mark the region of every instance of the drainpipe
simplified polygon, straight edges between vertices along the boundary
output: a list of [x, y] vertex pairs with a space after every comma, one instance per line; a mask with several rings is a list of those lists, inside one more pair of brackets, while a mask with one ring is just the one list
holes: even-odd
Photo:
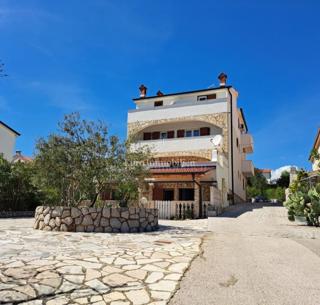
[[192, 181], [199, 186], [199, 218], [202, 218], [202, 188], [201, 183], [198, 183], [195, 179], [195, 174], [192, 174]]
[[230, 91], [230, 87], [227, 87], [230, 98], [230, 112], [231, 118], [230, 116], [231, 130], [231, 134], [230, 132], [231, 140], [231, 180], [232, 198], [232, 205], [236, 204], [235, 203], [234, 194], [234, 153], [233, 134], [233, 97], [231, 92]]

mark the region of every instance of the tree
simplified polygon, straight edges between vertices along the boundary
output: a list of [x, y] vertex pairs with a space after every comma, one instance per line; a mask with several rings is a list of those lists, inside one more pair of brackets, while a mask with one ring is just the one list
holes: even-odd
[[258, 196], [264, 196], [265, 194], [265, 190], [266, 190], [268, 186], [266, 178], [260, 173], [256, 171], [254, 176], [249, 178], [248, 182], [247, 193], [248, 197], [252, 198]]
[[126, 142], [122, 142], [115, 136], [109, 136], [107, 126], [100, 121], [96, 122], [81, 120], [79, 113], [73, 113], [65, 116], [63, 121], [59, 125], [59, 133], [49, 135], [48, 139], [39, 139], [36, 146], [37, 152], [35, 160], [37, 171], [37, 182], [46, 193], [48, 201], [54, 204], [58, 204], [70, 206], [76, 206], [85, 200], [90, 202], [90, 206], [94, 205], [103, 191], [116, 185], [118, 190], [122, 190], [121, 195], [126, 203], [131, 198], [146, 174], [146, 170], [142, 170], [143, 166], [132, 161], [140, 161], [147, 158], [147, 152], [142, 148], [131, 152], [128, 148], [130, 144]]
[[290, 184], [290, 173], [287, 171], [283, 171], [281, 174], [280, 178], [276, 181], [277, 185], [283, 188], [288, 188]]
[[142, 189], [145, 182], [145, 178], [149, 175], [149, 171], [146, 166], [146, 161], [148, 161], [150, 157], [150, 152], [148, 148], [141, 146], [133, 146], [133, 139], [129, 139], [125, 144], [126, 148], [125, 160], [120, 165], [120, 169], [118, 172], [117, 183], [117, 187], [116, 194], [120, 200], [120, 206], [127, 206], [129, 201], [136, 200], [138, 197], [140, 190]]
[[34, 168], [32, 163], [25, 163], [19, 162], [15, 163], [11, 163], [6, 160], [0, 155], [0, 210], [11, 210], [15, 211], [20, 210], [33, 210], [41, 201], [42, 195], [36, 187], [33, 182], [34, 172]]

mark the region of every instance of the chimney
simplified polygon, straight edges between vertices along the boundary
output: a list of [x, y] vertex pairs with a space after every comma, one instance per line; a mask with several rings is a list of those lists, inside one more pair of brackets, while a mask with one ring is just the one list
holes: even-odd
[[147, 93], [147, 86], [146, 88], [143, 84], [139, 87], [140, 93], [140, 97], [142, 98], [146, 97]]
[[157, 96], [163, 96], [164, 95], [160, 90], [157, 92]]
[[218, 78], [220, 82], [220, 87], [222, 87], [226, 86], [227, 75], [226, 74], [222, 72], [222, 73], [219, 74]]

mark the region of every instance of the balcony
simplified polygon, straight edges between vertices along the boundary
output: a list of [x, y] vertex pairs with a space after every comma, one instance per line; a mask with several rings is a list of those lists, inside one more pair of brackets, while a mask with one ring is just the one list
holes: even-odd
[[190, 151], [208, 149], [214, 150], [214, 146], [210, 140], [215, 136], [211, 135], [209, 136], [187, 137], [179, 138], [165, 139], [153, 140], [143, 141], [139, 141], [134, 145], [138, 147], [141, 146], [149, 146], [152, 152], [155, 153], [179, 152], [186, 151]]
[[242, 163], [242, 171], [244, 175], [244, 176], [249, 177], [255, 176], [254, 175], [254, 168], [253, 164], [251, 160], [243, 160]]
[[243, 133], [245, 134], [241, 134], [241, 146], [243, 150], [244, 153], [253, 153], [254, 148], [252, 135], [247, 133]]

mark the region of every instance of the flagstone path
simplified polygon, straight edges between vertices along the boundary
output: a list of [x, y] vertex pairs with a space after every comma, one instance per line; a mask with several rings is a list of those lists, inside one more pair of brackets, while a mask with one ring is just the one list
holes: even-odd
[[207, 220], [177, 221], [160, 221], [160, 230], [156, 232], [132, 234], [86, 233], [45, 232], [32, 229], [33, 219], [0, 219], [0, 304], [49, 305], [80, 304], [96, 304], [127, 305], [144, 304], [163, 305], [167, 303], [179, 286], [179, 282], [193, 259], [199, 254], [202, 239], [206, 233]]

